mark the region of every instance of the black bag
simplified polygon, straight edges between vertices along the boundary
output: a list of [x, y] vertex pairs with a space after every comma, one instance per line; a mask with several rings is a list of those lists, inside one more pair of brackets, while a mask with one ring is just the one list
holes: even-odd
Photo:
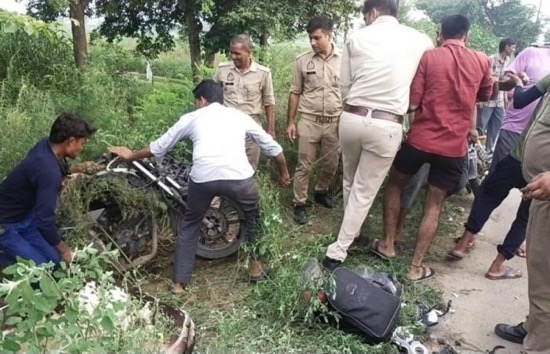
[[381, 288], [377, 282], [371, 282], [350, 270], [340, 267], [335, 270], [333, 274], [334, 278], [333, 289], [327, 289], [327, 298], [329, 303], [342, 317], [343, 324], [349, 329], [364, 336], [367, 341], [377, 343], [390, 340], [394, 330], [396, 328], [401, 306], [401, 302], [399, 297]]

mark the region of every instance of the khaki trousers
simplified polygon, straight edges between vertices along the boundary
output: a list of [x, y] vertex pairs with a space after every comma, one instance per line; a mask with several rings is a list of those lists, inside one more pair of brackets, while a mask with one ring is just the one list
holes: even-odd
[[[259, 146], [254, 140], [247, 136], [245, 142], [246, 154], [249, 162], [252, 167], [253, 167], [254, 171], [256, 171], [259, 163], [261, 151]], [[263, 125], [262, 124], [259, 116], [250, 116], [261, 126]]]
[[343, 164], [343, 187], [345, 211], [337, 241], [329, 246], [326, 256], [335, 260], [344, 261], [347, 255], [347, 251], [355, 237], [359, 235], [361, 227], [388, 172], [401, 143], [402, 137], [402, 124], [380, 119], [371, 118], [370, 113], [365, 117], [349, 113], [344, 111], [340, 118], [340, 126], [339, 130]]
[[550, 202], [533, 200], [530, 207], [529, 218], [526, 234], [527, 242], [527, 256], [529, 304], [529, 315], [527, 319], [525, 328], [528, 334], [524, 342], [524, 347], [527, 353], [550, 353], [550, 250]]
[[338, 125], [336, 121], [332, 123], [319, 123], [306, 119], [302, 117], [299, 121], [297, 126], [298, 134], [298, 160], [295, 172], [293, 188], [294, 192], [293, 204], [305, 204], [308, 196], [308, 188], [312, 165], [316, 157], [317, 149], [320, 145], [320, 174], [317, 183], [315, 187], [315, 191], [327, 191], [330, 186], [338, 168], [339, 154]]

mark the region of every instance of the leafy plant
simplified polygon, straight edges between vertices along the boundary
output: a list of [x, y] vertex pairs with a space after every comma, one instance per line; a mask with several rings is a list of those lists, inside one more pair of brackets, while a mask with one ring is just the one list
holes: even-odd
[[75, 261], [70, 267], [62, 263], [59, 268], [54, 268], [52, 263], [41, 266], [34, 265], [32, 261], [21, 261], [3, 270], [8, 278], [0, 282], [0, 296], [5, 298], [5, 315], [2, 322], [11, 327], [0, 340], [1, 351], [50, 352], [78, 353], [89, 352], [154, 352], [163, 346], [164, 342], [173, 332], [168, 320], [160, 315], [154, 304], [145, 305], [136, 299], [131, 299], [127, 293], [116, 286], [113, 272], [108, 270], [110, 263], [117, 255], [115, 251], [99, 253], [93, 248], [89, 246], [74, 252]]

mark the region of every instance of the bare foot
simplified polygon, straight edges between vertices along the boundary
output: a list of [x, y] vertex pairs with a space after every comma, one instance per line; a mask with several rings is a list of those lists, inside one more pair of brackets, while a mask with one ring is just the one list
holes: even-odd
[[431, 278], [435, 275], [435, 271], [431, 268], [426, 266], [419, 266], [411, 265], [407, 274], [408, 279], [412, 281], [420, 281]]
[[389, 258], [394, 258], [396, 255], [394, 244], [388, 245], [385, 240], [381, 240], [376, 243], [377, 250], [381, 253], [385, 255]]

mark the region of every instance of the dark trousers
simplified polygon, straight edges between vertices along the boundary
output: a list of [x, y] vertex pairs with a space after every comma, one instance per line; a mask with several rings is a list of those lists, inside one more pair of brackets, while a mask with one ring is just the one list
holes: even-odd
[[214, 181], [203, 183], [196, 183], [190, 180], [188, 187], [188, 196], [187, 200], [188, 208], [185, 213], [180, 231], [177, 237], [174, 262], [174, 268], [173, 279], [174, 283], [178, 283], [189, 284], [193, 269], [195, 256], [198, 245], [201, 229], [202, 221], [210, 207], [213, 198], [217, 196], [222, 196], [232, 200], [242, 210], [245, 220], [246, 240], [250, 242], [254, 242], [259, 218], [258, 198], [255, 181], [253, 177], [243, 180], [226, 180]]
[[[513, 188], [523, 188], [527, 184], [523, 177], [521, 165], [520, 161], [508, 155], [496, 165], [495, 170], [483, 181], [478, 194], [475, 198], [468, 221], [465, 226], [465, 229], [475, 234], [479, 233], [490, 216], [493, 210], [497, 208], [508, 195]], [[530, 201], [523, 200], [520, 204], [514, 221], [502, 244], [497, 246], [498, 252], [503, 255], [506, 259], [510, 259], [514, 257], [516, 251], [525, 239], [525, 234], [529, 213]]]
[[59, 265], [61, 258], [57, 250], [46, 241], [36, 226], [33, 213], [28, 217], [20, 222], [1, 225], [5, 231], [0, 236], [0, 249], [3, 251], [0, 254], [0, 265], [7, 266], [16, 262], [16, 256], [26, 260], [32, 260], [37, 265], [52, 262]]

